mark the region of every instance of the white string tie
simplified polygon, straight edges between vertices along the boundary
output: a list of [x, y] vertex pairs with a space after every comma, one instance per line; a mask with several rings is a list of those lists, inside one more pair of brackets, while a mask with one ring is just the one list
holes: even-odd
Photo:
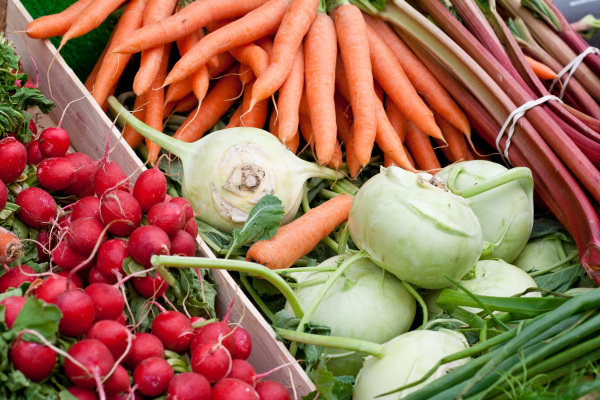
[[587, 55], [593, 54], [600, 55], [600, 49], [590, 46], [580, 54], [577, 56], [568, 64], [557, 74], [557, 78], [554, 79], [548, 91], [551, 92], [556, 84], [560, 82], [561, 78], [564, 74], [568, 74], [562, 86], [559, 96], [562, 100], [564, 93], [571, 78], [578, 68], [582, 63]]

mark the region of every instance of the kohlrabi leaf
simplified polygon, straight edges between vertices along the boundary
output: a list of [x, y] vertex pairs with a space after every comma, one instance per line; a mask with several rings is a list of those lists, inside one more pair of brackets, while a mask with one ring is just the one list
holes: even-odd
[[254, 206], [243, 226], [239, 229], [233, 230], [233, 241], [225, 258], [228, 258], [231, 252], [249, 243], [258, 241], [271, 239], [277, 231], [285, 212], [282, 202], [275, 195], [267, 194]]
[[[16, 334], [23, 330], [28, 329], [35, 330], [48, 339], [52, 339], [57, 332], [59, 322], [63, 315], [56, 305], [46, 303], [42, 300], [38, 300], [34, 297], [29, 297], [26, 301], [13, 324], [12, 331]], [[26, 341], [40, 341], [31, 335], [27, 336]]]
[[535, 281], [539, 288], [543, 288], [556, 293], [563, 293], [576, 284], [581, 279], [585, 277], [586, 273], [584, 269], [580, 264], [575, 264], [577, 265], [570, 266], [555, 272], [542, 275], [534, 278]]
[[[310, 372], [310, 376], [318, 390], [302, 398], [303, 399], [332, 400], [351, 400], [353, 392], [354, 377], [348, 375], [340, 376], [334, 376], [326, 367], [326, 363], [320, 363], [318, 368]], [[318, 391], [319, 396], [316, 397]]]
[[[304, 357], [297, 354], [297, 358], [304, 359], [306, 363], [309, 367], [319, 361], [319, 359], [323, 350], [323, 347], [310, 344], [298, 343], [298, 348], [303, 351]], [[284, 329], [293, 330], [297, 330], [300, 320], [301, 319], [293, 317], [290, 313], [285, 310], [282, 310], [275, 314], [275, 318], [273, 322], [273, 326]], [[330, 327], [310, 322], [304, 326], [303, 332], [308, 333], [329, 336], [331, 331]]]

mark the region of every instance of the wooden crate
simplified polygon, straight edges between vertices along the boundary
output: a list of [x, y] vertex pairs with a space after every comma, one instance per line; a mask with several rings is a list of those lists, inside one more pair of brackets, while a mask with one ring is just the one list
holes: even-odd
[[[6, 23], [6, 31], [17, 49], [17, 53], [22, 55], [21, 61], [24, 71], [33, 77], [35, 69], [29, 54], [33, 55], [39, 71], [39, 88], [58, 105], [49, 116], [57, 124], [67, 104], [72, 101], [78, 99], [70, 105], [66, 113], [62, 125], [71, 135], [72, 146], [78, 151], [86, 153], [94, 159], [98, 159], [104, 155], [107, 137], [110, 135], [111, 159], [119, 163], [126, 174], [131, 175], [133, 181], [145, 168], [141, 161], [130, 147], [123, 140], [119, 141], [120, 133], [113, 123], [96, 103], [72, 70], [57, 53], [55, 47], [47, 40], [32, 40], [23, 33], [10, 33], [24, 30], [31, 17], [27, 11], [18, 0], [8, 0]], [[249, 360], [258, 373], [266, 372], [284, 363], [291, 363], [289, 367], [275, 372], [269, 377], [295, 389], [299, 397], [316, 389], [314, 385], [283, 344], [275, 339], [274, 331], [226, 271], [214, 270], [212, 276], [218, 286], [217, 315], [223, 316], [229, 304], [236, 297], [230, 320], [235, 323], [243, 317], [243, 327], [251, 333], [253, 344], [253, 351]], [[199, 238], [197, 245], [197, 256], [215, 258], [209, 247]]]

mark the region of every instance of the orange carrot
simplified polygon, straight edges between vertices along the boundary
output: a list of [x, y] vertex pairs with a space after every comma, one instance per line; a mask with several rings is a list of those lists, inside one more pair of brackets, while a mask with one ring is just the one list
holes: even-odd
[[173, 84], [168, 87], [166, 92], [165, 99], [165, 103], [169, 103], [174, 102], [180, 100], [192, 92], [192, 88], [190, 78], [187, 78], [183, 80]]
[[315, 149], [318, 162], [322, 164], [328, 164], [336, 151], [336, 139], [337, 133], [334, 98], [335, 90], [335, 75], [337, 52], [337, 42], [335, 26], [333, 21], [327, 14], [319, 13], [314, 19], [306, 36], [305, 45], [305, 62], [306, 96], [310, 113], [311, 123], [314, 131]]
[[311, 123], [310, 118], [307, 114], [299, 113], [299, 129], [302, 136], [305, 142], [311, 147], [311, 151], [312, 151], [314, 155], [314, 143], [313, 132]]
[[551, 68], [544, 64], [526, 55], [525, 58], [531, 68], [537, 77], [544, 80], [549, 80], [556, 79], [557, 75]]
[[20, 241], [18, 237], [7, 229], [0, 227], [0, 264], [8, 264], [20, 258], [22, 254], [22, 246]]
[[253, 87], [253, 91], [249, 109], [252, 109], [256, 103], [268, 98], [276, 92], [284, 82], [289, 74], [293, 64], [296, 53], [316, 14], [319, 6], [319, 0], [291, 0], [290, 4], [282, 19], [281, 24], [276, 34], [273, 45], [273, 51], [271, 56], [269, 65], [263, 74], [258, 75], [257, 79]]
[[236, 109], [225, 128], [229, 128], [238, 127], [240, 126], [240, 116], [242, 115], [243, 111], [243, 103], [241, 103]]
[[419, 169], [434, 173], [438, 171], [441, 167], [434, 150], [429, 137], [424, 133], [410, 121], [408, 121], [406, 131], [405, 143]]
[[337, 92], [334, 94], [335, 108], [337, 132], [338, 139], [344, 144], [349, 137], [351, 132], [353, 121], [352, 111], [350, 106], [344, 97]]
[[343, 162], [343, 156], [342, 152], [341, 147], [338, 141], [336, 140], [334, 148], [334, 152], [332, 157], [327, 165], [328, 166], [333, 169], [339, 169]]
[[[389, 120], [394, 130], [399, 137], [401, 142], [404, 142], [406, 134], [406, 126], [408, 122], [406, 118], [397, 107], [393, 101], [388, 97], [386, 100], [385, 109]], [[407, 158], [413, 168], [415, 167], [415, 163], [410, 154], [407, 151], [406, 154]], [[444, 145], [446, 145], [443, 141], [439, 141]], [[384, 165], [386, 157], [384, 154]], [[394, 166], [398, 164], [394, 162]]]
[[362, 168], [361, 164], [356, 157], [355, 152], [354, 127], [352, 129], [345, 143], [346, 155], [346, 162], [351, 178], [356, 178]]
[[201, 138], [206, 131], [216, 124], [219, 120], [235, 102], [242, 87], [241, 83], [237, 75], [237, 68], [234, 67], [226, 72], [226, 76], [222, 77], [208, 93], [201, 106], [192, 111], [173, 137], [186, 142], [193, 142]]
[[256, 104], [254, 108], [250, 109], [250, 103], [252, 88], [256, 81], [254, 81], [249, 84], [244, 92], [243, 103], [243, 111], [240, 117], [240, 126], [245, 127], [263, 128], [266, 122], [269, 105], [268, 98]]
[[216, 57], [219, 59], [218, 66], [215, 68], [209, 68], [209, 78], [214, 79], [223, 72], [229, 69], [236, 61], [233, 57], [229, 52], [219, 53]]
[[[164, 104], [164, 88], [161, 88], [168, 69], [171, 44], [167, 44], [162, 55], [162, 58], [159, 70], [154, 80], [151, 85], [150, 89], [146, 94], [146, 99], [148, 103], [146, 107], [145, 118], [144, 122], [151, 127], [159, 131], [163, 132]], [[153, 166], [157, 161], [160, 150], [160, 146], [146, 139], [146, 145], [148, 149], [148, 160]]]
[[183, 79], [199, 69], [203, 65], [214, 56], [220, 53], [254, 41], [259, 38], [270, 34], [276, 31], [288, 5], [288, 0], [271, 0], [262, 6], [250, 12], [243, 17], [234, 21], [222, 28], [208, 34], [176, 63], [165, 80], [165, 86]]
[[247, 85], [255, 79], [255, 75], [250, 67], [244, 64], [240, 64], [239, 72], [239, 76], [243, 86], [245, 87]]
[[354, 116], [354, 145], [355, 155], [363, 167], [371, 160], [370, 159], [377, 131], [375, 113], [373, 82], [366, 26], [364, 19], [360, 11], [355, 5], [345, 4], [337, 9], [334, 16], [339, 47], [348, 83], [350, 99]]
[[112, 51], [118, 42], [130, 33], [142, 26], [143, 18], [143, 12], [147, 4], [148, 0], [133, 0], [128, 3], [123, 12], [116, 27], [108, 52], [105, 56], [94, 85], [94, 90], [92, 94], [97, 103], [103, 105], [112, 87], [118, 82], [132, 55], [122, 54], [113, 54]]
[[[128, 123], [123, 130], [123, 137], [125, 141], [129, 144], [132, 149], [136, 149], [143, 141], [144, 137], [136, 131]], [[137, 95], [134, 103], [134, 107], [132, 111], [132, 115], [142, 121], [145, 121], [146, 104], [146, 95], [138, 96]]]
[[69, 28], [62, 37], [60, 44], [59, 49], [65, 45], [67, 41], [85, 34], [98, 27], [106, 18], [109, 15], [117, 9], [125, 0], [103, 0], [90, 2], [76, 17]]
[[211, 22], [244, 15], [265, 4], [268, 0], [204, 0], [190, 3], [179, 12], [170, 17], [138, 30], [122, 41], [114, 51], [118, 53], [134, 53], [171, 42], [186, 36], [195, 31], [199, 30]]
[[451, 162], [460, 161], [464, 161], [472, 159], [472, 157], [470, 153], [463, 133], [461, 132], [447, 121], [440, 115], [436, 113], [435, 116], [437, 122], [442, 131], [447, 144], [440, 143], [439, 145], [442, 146], [442, 151], [447, 150], [451, 157], [446, 156]]
[[[208, 91], [209, 85], [209, 75], [207, 65], [203, 65], [189, 77], [192, 90], [197, 98], [200, 102], [204, 99]], [[180, 49], [180, 55], [182, 56], [188, 53], [204, 36], [203, 32], [200, 30], [192, 33], [177, 41], [178, 48]]]
[[281, 142], [287, 144], [298, 131], [300, 102], [301, 102], [304, 86], [304, 74], [305, 70], [304, 61], [304, 51], [300, 45], [295, 56], [291, 71], [279, 91], [279, 95], [277, 103], [279, 122], [278, 134]]
[[103, 51], [99, 57], [92, 70], [86, 80], [84, 85], [88, 91], [92, 92], [94, 87], [95, 82], [99, 72], [102, 64], [110, 46], [111, 41], [115, 31], [113, 29], [113, 32]]
[[434, 119], [433, 113], [427, 106], [419, 96], [403, 70], [400, 64], [390, 49], [380, 37], [367, 25], [367, 29], [373, 72], [374, 77], [384, 90], [392, 99], [396, 105], [407, 119], [411, 121], [425, 133], [435, 138], [442, 139], [442, 134]]
[[255, 76], [258, 76], [263, 73], [269, 64], [269, 56], [264, 49], [254, 43], [250, 43], [245, 45], [234, 48], [229, 51], [236, 60], [242, 64], [249, 66], [252, 70]]
[[256, 40], [256, 44], [258, 45], [266, 51], [270, 58], [272, 56], [273, 48], [273, 41], [271, 37], [267, 36]]
[[312, 209], [291, 223], [280, 227], [274, 237], [269, 240], [255, 242], [248, 251], [246, 257], [247, 261], [255, 262], [272, 269], [278, 269], [289, 268], [301, 257], [307, 254], [324, 238], [328, 235], [340, 224], [348, 219], [353, 197], [349, 195], [339, 195]]
[[56, 14], [42, 16], [30, 22], [26, 28], [26, 32], [29, 37], [36, 39], [42, 39], [64, 35], [70, 27], [73, 22], [77, 17], [93, 0], [79, 0], [61, 12]]
[[199, 102], [196, 96], [192, 92], [180, 100], [174, 105], [173, 112], [184, 113], [188, 112], [192, 110], [198, 106]]
[[[279, 123], [280, 119], [276, 117], [278, 113], [272, 112], [269, 121], [269, 132], [275, 136], [279, 138], [279, 133], [278, 135], [279, 127]], [[289, 141], [285, 142], [284, 145], [291, 151], [296, 155], [299, 145], [299, 133], [297, 128], [296, 132]]]

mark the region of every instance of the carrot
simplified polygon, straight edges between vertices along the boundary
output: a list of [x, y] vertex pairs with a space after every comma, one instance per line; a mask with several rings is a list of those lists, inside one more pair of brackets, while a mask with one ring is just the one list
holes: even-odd
[[353, 121], [352, 111], [350, 106], [344, 97], [337, 92], [336, 92], [334, 96], [335, 112], [336, 117], [337, 135], [338, 139], [344, 144], [349, 137], [351, 132]]
[[[269, 121], [269, 132], [275, 136], [279, 138], [279, 124], [280, 120], [275, 112], [271, 112], [271, 115]], [[285, 142], [284, 145], [291, 151], [296, 155], [299, 145], [299, 136], [298, 128], [296, 128], [296, 132], [289, 141]]]
[[[406, 118], [397, 107], [393, 101], [388, 97], [386, 100], [385, 109], [389, 120], [394, 130], [399, 137], [401, 142], [404, 142], [406, 134], [406, 128], [408, 121]], [[406, 155], [408, 160], [414, 169], [415, 163], [411, 156], [407, 151]], [[385, 163], [385, 159], [390, 157], [384, 156], [384, 165]], [[439, 141], [444, 145], [446, 145], [443, 141]], [[397, 165], [395, 161], [393, 165]]]
[[450, 162], [471, 160], [472, 158], [470, 153], [463, 133], [461, 132], [447, 121], [440, 115], [436, 113], [435, 116], [437, 122], [442, 131], [447, 144], [439, 143], [446, 156]]
[[364, 18], [367, 23], [383, 40], [398, 60], [407, 76], [417, 91], [431, 107], [435, 111], [439, 113], [454, 126], [469, 137], [471, 131], [468, 119], [450, 95], [437, 79], [412, 52], [396, 34], [391, 27], [381, 20], [364, 14]]
[[22, 254], [22, 247], [21, 243], [19, 239], [16, 235], [4, 228], [0, 227], [0, 264], [8, 264], [20, 258]]
[[288, 0], [271, 0], [262, 6], [250, 12], [243, 17], [234, 21], [222, 28], [208, 34], [175, 64], [165, 81], [165, 86], [183, 79], [199, 69], [203, 65], [214, 56], [220, 53], [254, 41], [259, 38], [270, 34], [276, 31], [288, 5]]
[[93, 92], [95, 82], [103, 62], [107, 52], [110, 46], [111, 41], [115, 31], [113, 29], [113, 32], [103, 51], [99, 57], [92, 70], [86, 80], [84, 85], [88, 91]]
[[411, 121], [425, 133], [435, 138], [442, 139], [442, 134], [436, 123], [432, 112], [419, 96], [396, 58], [390, 49], [380, 37], [367, 25], [367, 29], [373, 72], [374, 77], [384, 90], [392, 99], [396, 105], [407, 119]]
[[225, 52], [217, 55], [218, 60], [218, 66], [215, 68], [209, 68], [209, 78], [214, 79], [223, 72], [229, 69], [236, 61], [233, 57], [229, 52]]
[[[159, 70], [149, 90], [146, 94], [146, 98], [148, 103], [146, 107], [145, 118], [144, 122], [151, 127], [159, 131], [163, 132], [164, 104], [164, 89], [162, 85], [168, 69], [171, 44], [167, 44], [162, 55], [162, 58]], [[161, 147], [147, 139], [146, 138], [146, 143], [148, 150], [148, 161], [153, 165], [156, 163]]]
[[60, 43], [59, 50], [65, 45], [67, 41], [85, 34], [98, 27], [106, 18], [109, 15], [117, 9], [125, 0], [103, 0], [101, 1], [95, 1], [91, 2], [82, 10], [78, 14], [67, 31], [63, 35]]
[[301, 44], [303, 39], [316, 15], [319, 5], [319, 0], [291, 0], [290, 4], [282, 19], [281, 24], [275, 36], [272, 53], [269, 65], [263, 74], [259, 75], [253, 87], [253, 91], [250, 106], [251, 110], [256, 103], [268, 98], [278, 90], [284, 82], [289, 74], [293, 64], [296, 53]]
[[254, 81], [249, 84], [244, 92], [243, 103], [243, 111], [240, 117], [240, 126], [245, 127], [263, 128], [266, 122], [269, 105], [268, 99], [259, 102], [254, 108], [250, 109], [250, 103], [252, 88], [256, 81]]
[[227, 75], [220, 79], [213, 88], [209, 91], [200, 108], [195, 108], [177, 131], [173, 137], [186, 142], [193, 142], [201, 138], [206, 131], [216, 124], [219, 120], [235, 102], [242, 87], [241, 83], [237, 74], [237, 69], [235, 67], [226, 72]]
[[328, 235], [340, 224], [348, 219], [353, 197], [349, 195], [339, 195], [312, 209], [297, 219], [286, 225], [280, 227], [274, 237], [269, 240], [255, 242], [248, 251], [246, 257], [247, 261], [259, 263], [271, 269], [278, 269], [289, 268], [301, 257], [309, 253], [322, 239]]
[[62, 36], [70, 27], [73, 22], [77, 17], [93, 0], [79, 0], [61, 12], [55, 14], [42, 16], [30, 22], [26, 28], [26, 32], [29, 37], [36, 39], [43, 39], [58, 36]]
[[557, 75], [551, 68], [544, 64], [530, 57], [525, 55], [525, 59], [537, 77], [544, 80], [549, 80], [556, 79]]
[[236, 109], [225, 128], [227, 129], [230, 128], [239, 127], [240, 125], [240, 116], [242, 115], [243, 111], [243, 103], [241, 103]]
[[355, 152], [354, 127], [352, 129], [345, 143], [346, 155], [346, 162], [351, 178], [356, 178], [362, 168], [361, 164], [356, 157]]
[[263, 73], [269, 64], [269, 55], [264, 49], [254, 43], [250, 43], [232, 49], [228, 51], [238, 62], [251, 68], [255, 76], [258, 76]]
[[406, 131], [405, 143], [419, 169], [436, 173], [441, 167], [434, 150], [429, 137], [424, 133], [414, 124], [410, 121], [408, 121]]
[[307, 114], [299, 113], [299, 130], [305, 142], [311, 147], [311, 151], [312, 151], [314, 155], [314, 143], [313, 132], [311, 123], [310, 118]]
[[255, 80], [255, 75], [250, 67], [244, 64], [240, 64], [239, 72], [239, 76], [243, 86], [245, 87], [249, 84]]
[[336, 139], [335, 143], [333, 156], [331, 158], [328, 164], [325, 164], [328, 166], [333, 169], [337, 169], [336, 170], [340, 168], [343, 162], [343, 156], [342, 152], [341, 147], [338, 141]]
[[[190, 83], [193, 91], [197, 99], [201, 102], [205, 97], [208, 91], [209, 85], [209, 75], [207, 65], [201, 65], [197, 71], [190, 75]], [[204, 36], [203, 32], [200, 30], [192, 33], [177, 41], [178, 47], [180, 50], [180, 55], [182, 56], [188, 53]]]
[[199, 102], [196, 96], [192, 92], [180, 100], [174, 105], [173, 112], [184, 113], [188, 112], [192, 110], [198, 106]]
[[314, 19], [306, 36], [305, 45], [305, 62], [306, 96], [314, 133], [317, 160], [322, 164], [329, 164], [336, 150], [336, 139], [337, 133], [334, 98], [335, 90], [335, 73], [337, 53], [337, 42], [335, 26], [333, 21], [328, 15], [319, 13]]
[[339, 47], [343, 64], [347, 77], [350, 99], [354, 116], [354, 145], [355, 154], [362, 167], [369, 163], [376, 135], [376, 123], [374, 101], [373, 79], [369, 51], [369, 45], [367, 37], [366, 25], [360, 11], [355, 5], [345, 4], [337, 9], [334, 16]]
[[121, 39], [142, 26], [143, 18], [143, 11], [145, 8], [148, 0], [133, 0], [128, 3], [123, 12], [115, 29], [108, 52], [105, 56], [94, 84], [94, 90], [92, 95], [99, 105], [104, 104], [110, 90], [119, 80], [132, 55], [113, 54], [112, 50]]
[[[123, 130], [123, 137], [133, 150], [141, 144], [143, 140], [143, 136], [136, 131], [128, 123]], [[143, 122], [145, 119], [146, 105], [146, 95], [136, 96], [134, 104], [134, 108], [131, 114]]]
[[291, 70], [287, 78], [280, 89], [277, 103], [279, 122], [278, 134], [281, 142], [286, 143], [290, 141], [298, 132], [299, 116], [299, 110], [304, 88], [304, 74], [305, 70], [304, 61], [304, 53], [301, 45], [299, 46], [295, 55]]
[[169, 43], [186, 36], [195, 31], [199, 30], [211, 22], [244, 15], [265, 4], [268, 0], [204, 0], [190, 3], [179, 12], [154, 24], [141, 28], [123, 40], [114, 51], [118, 53], [136, 53], [146, 49]]
[[268, 36], [256, 40], [256, 44], [258, 45], [266, 51], [270, 58], [272, 56], [273, 48], [273, 40]]
[[169, 86], [167, 89], [165, 96], [165, 104], [175, 102], [182, 99], [189, 94], [192, 93], [192, 89], [191, 85], [190, 78], [187, 78], [183, 80]]

